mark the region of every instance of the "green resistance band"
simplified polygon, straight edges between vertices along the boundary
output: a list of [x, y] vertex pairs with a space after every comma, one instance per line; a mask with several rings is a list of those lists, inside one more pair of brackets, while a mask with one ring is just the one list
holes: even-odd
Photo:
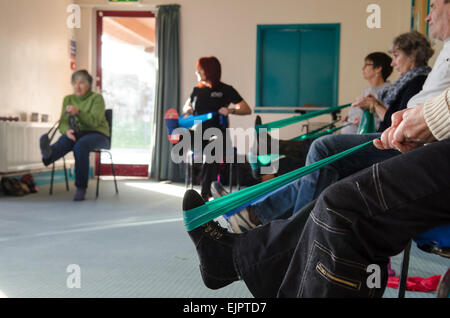
[[351, 103], [346, 105], [338, 106], [331, 107], [323, 110], [315, 111], [310, 112], [305, 114], [284, 119], [270, 123], [255, 126], [256, 130], [264, 128], [268, 131], [288, 126], [293, 124], [325, 114], [336, 112], [340, 110], [351, 106]]
[[[308, 139], [316, 139], [323, 136], [331, 134], [347, 126], [351, 125], [352, 124], [347, 124], [342, 126], [329, 129], [325, 131], [318, 133], [311, 132], [295, 138], [291, 140], [296, 140], [298, 141]], [[282, 156], [279, 154], [268, 154], [266, 155], [261, 155], [257, 156], [258, 163], [263, 166], [267, 166], [268, 165], [273, 161], [277, 159]], [[317, 131], [324, 129], [322, 128]], [[331, 125], [330, 123], [327, 127]]]
[[291, 140], [297, 140], [314, 139], [330, 134], [331, 134], [342, 129], [352, 124], [345, 124], [345, 125], [338, 127], [328, 129], [325, 131], [317, 133], [312, 133], [314, 132], [309, 133], [293, 139]]
[[265, 182], [252, 186], [205, 203], [206, 204], [190, 210], [183, 211], [184, 223], [187, 231], [191, 231], [224, 214], [248, 203], [255, 199], [270, 193], [298, 179], [334, 162], [366, 148], [373, 144], [373, 140], [365, 143], [329, 157], [312, 164], [290, 172]]
[[[336, 120], [332, 122], [315, 130], [312, 131], [305, 134], [303, 135], [305, 135], [308, 134], [313, 134], [318, 133], [328, 128], [330, 128], [339, 122], [340, 122], [340, 120]], [[294, 140], [297, 138], [301, 138], [303, 136], [302, 134], [301, 136], [291, 139]]]

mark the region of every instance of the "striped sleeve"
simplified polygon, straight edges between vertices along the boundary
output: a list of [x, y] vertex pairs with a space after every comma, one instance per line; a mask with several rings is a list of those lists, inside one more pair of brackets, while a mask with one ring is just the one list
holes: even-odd
[[424, 117], [427, 124], [434, 137], [438, 140], [442, 140], [450, 138], [450, 88], [443, 93], [439, 96], [435, 98], [428, 100], [425, 104], [423, 112], [424, 112]]

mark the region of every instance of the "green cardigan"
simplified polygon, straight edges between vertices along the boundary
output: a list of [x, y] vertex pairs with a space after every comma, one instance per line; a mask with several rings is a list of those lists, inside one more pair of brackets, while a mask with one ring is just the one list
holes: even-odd
[[109, 130], [109, 126], [105, 116], [105, 104], [102, 95], [90, 91], [81, 97], [74, 94], [66, 96], [63, 101], [61, 120], [59, 127], [59, 131], [64, 135], [69, 128], [69, 116], [66, 112], [66, 108], [68, 105], [72, 105], [78, 108], [80, 112], [75, 118], [81, 131], [94, 131], [99, 132], [110, 138]]

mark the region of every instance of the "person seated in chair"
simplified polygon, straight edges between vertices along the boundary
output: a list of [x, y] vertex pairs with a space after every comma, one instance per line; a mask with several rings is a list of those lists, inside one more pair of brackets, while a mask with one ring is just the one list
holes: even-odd
[[[378, 93], [387, 87], [392, 84], [387, 80], [392, 73], [393, 69], [392, 65], [392, 58], [388, 55], [382, 52], [374, 52], [369, 54], [365, 57], [362, 72], [363, 78], [369, 83], [369, 87], [365, 88], [361, 96], [357, 101], [370, 95], [374, 96], [378, 96]], [[345, 123], [350, 123], [353, 125], [346, 126], [341, 130], [341, 134], [357, 134], [363, 110], [357, 106], [353, 106], [341, 120]], [[375, 112], [374, 117], [376, 130], [378, 129], [381, 122], [381, 120]]]
[[[310, 164], [368, 141], [380, 136], [383, 131], [391, 126], [392, 115], [396, 112], [417, 104], [417, 97], [424, 102], [421, 92], [429, 90], [425, 85], [431, 71], [428, 62], [434, 52], [428, 39], [417, 31], [411, 31], [400, 35], [395, 38], [392, 46], [393, 58], [392, 65], [400, 75], [396, 81], [378, 93], [378, 98], [371, 95], [356, 100], [353, 105], [362, 109], [369, 109], [381, 119], [377, 134], [342, 134], [325, 136], [314, 140], [310, 146], [306, 159], [306, 166]], [[326, 187], [340, 179], [380, 161], [399, 155], [398, 151], [375, 152], [372, 147], [352, 156], [344, 161], [338, 162], [310, 174], [291, 183], [268, 195], [239, 212], [244, 215], [250, 215], [264, 224], [276, 219], [289, 217], [297, 213], [310, 202], [316, 199]], [[441, 75], [438, 67], [432, 74], [439, 74], [432, 76], [428, 83], [440, 82], [434, 78]], [[247, 230], [254, 228], [255, 223], [250, 226]], [[445, 69], [447, 65], [441, 65]]]
[[[189, 114], [200, 115], [210, 113], [214, 113], [213, 118], [203, 123], [201, 136], [203, 136], [205, 131], [210, 128], [217, 128], [221, 130], [223, 138], [226, 134], [227, 123], [225, 119], [229, 114], [238, 115], [250, 115], [252, 111], [250, 107], [237, 91], [231, 86], [221, 82], [221, 65], [219, 61], [216, 57], [202, 57], [197, 61], [196, 70], [198, 85], [194, 88], [183, 109], [184, 113]], [[211, 182], [217, 177], [219, 164], [215, 162], [213, 163], [207, 163], [202, 166], [201, 176], [202, 196], [206, 201], [211, 197], [210, 188]], [[207, 141], [202, 140], [202, 150], [206, 147]], [[225, 140], [223, 140], [224, 149], [223, 153], [225, 156]], [[229, 108], [229, 104], [234, 104], [235, 108]]]
[[46, 148], [41, 149], [43, 162], [46, 167], [64, 156], [72, 150], [75, 158], [75, 180], [76, 192], [73, 198], [74, 201], [81, 201], [85, 200], [86, 190], [88, 186], [89, 170], [89, 153], [97, 149], [110, 147], [110, 140], [109, 125], [105, 116], [105, 103], [102, 95], [92, 91], [93, 78], [86, 70], [80, 70], [72, 74], [72, 84], [74, 93], [65, 97], [63, 101], [62, 109], [59, 126], [59, 130], [62, 135], [54, 144]]

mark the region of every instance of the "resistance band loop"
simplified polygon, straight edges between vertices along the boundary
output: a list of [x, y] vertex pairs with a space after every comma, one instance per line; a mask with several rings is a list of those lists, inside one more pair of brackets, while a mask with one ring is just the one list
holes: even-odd
[[372, 140], [365, 143], [306, 166], [265, 182], [229, 194], [211, 201], [206, 202], [206, 204], [190, 210], [183, 212], [184, 223], [187, 231], [191, 231], [224, 214], [229, 212], [254, 200], [278, 189], [283, 186], [288, 184], [325, 166], [359, 151], [372, 145]]
[[284, 119], [270, 123], [255, 126], [256, 130], [263, 128], [267, 129], [267, 131], [271, 131], [271, 130], [288, 126], [299, 122], [325, 114], [336, 112], [347, 107], [351, 106], [351, 104], [347, 104], [347, 105], [331, 107], [323, 110], [315, 111], [310, 112], [305, 114]]
[[362, 134], [375, 133], [376, 131], [374, 116], [369, 110], [363, 110], [360, 123], [358, 130], [358, 134]]

